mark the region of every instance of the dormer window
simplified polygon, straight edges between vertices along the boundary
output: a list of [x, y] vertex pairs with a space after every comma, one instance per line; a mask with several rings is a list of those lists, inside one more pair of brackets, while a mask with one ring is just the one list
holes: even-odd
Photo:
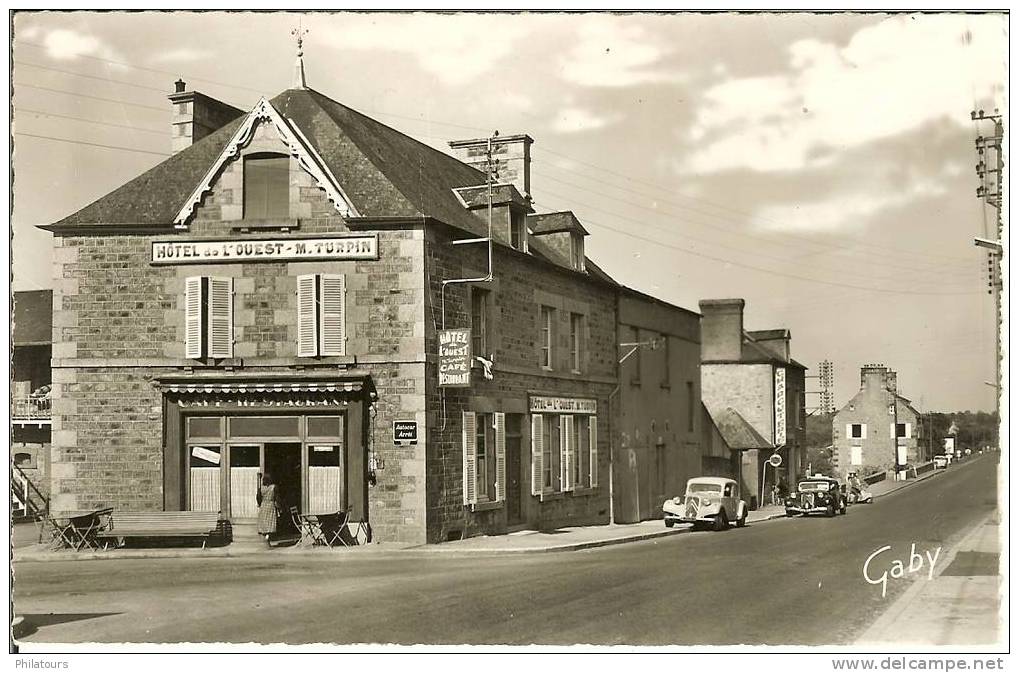
[[243, 166], [243, 189], [244, 219], [289, 219], [290, 158], [286, 155], [270, 154], [255, 154], [244, 157]]
[[527, 252], [528, 246], [526, 222], [526, 218], [524, 213], [511, 212], [510, 239], [511, 246], [515, 249], [523, 252]]
[[570, 245], [571, 259], [571, 264], [572, 268], [578, 271], [585, 271], [585, 264], [584, 241], [582, 236], [577, 233], [571, 233], [571, 241]]

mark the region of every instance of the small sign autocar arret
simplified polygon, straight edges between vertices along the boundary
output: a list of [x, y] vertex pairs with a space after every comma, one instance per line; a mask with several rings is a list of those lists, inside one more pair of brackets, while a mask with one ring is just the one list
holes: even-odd
[[398, 420], [393, 422], [393, 438], [394, 444], [399, 445], [409, 444], [410, 445], [416, 445], [418, 437], [418, 427], [416, 421], [404, 421]]
[[449, 329], [439, 331], [438, 335], [439, 375], [439, 387], [470, 387], [471, 357], [471, 329]]

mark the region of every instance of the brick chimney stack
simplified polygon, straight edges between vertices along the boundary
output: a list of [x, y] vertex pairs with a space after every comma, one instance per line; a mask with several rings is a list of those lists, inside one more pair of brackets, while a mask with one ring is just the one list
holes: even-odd
[[861, 389], [870, 388], [888, 388], [888, 370], [886, 366], [882, 364], [868, 364], [861, 367]]
[[243, 111], [198, 92], [187, 90], [187, 85], [181, 78], [175, 82], [175, 91], [168, 96], [173, 108], [171, 120], [172, 135], [171, 140], [171, 149], [174, 154], [190, 146], [230, 122], [245, 114]]
[[[530, 180], [530, 165], [531, 161], [530, 148], [534, 141], [528, 134], [516, 134], [518, 135], [500, 136], [492, 140], [493, 159], [498, 161], [498, 183], [512, 183], [522, 195], [531, 201]], [[457, 159], [486, 173], [486, 154], [488, 138], [449, 141], [449, 145]]]
[[743, 333], [744, 335], [743, 315], [745, 304], [744, 299], [727, 299], [703, 300], [699, 303], [701, 315], [701, 361], [739, 361], [742, 357]]

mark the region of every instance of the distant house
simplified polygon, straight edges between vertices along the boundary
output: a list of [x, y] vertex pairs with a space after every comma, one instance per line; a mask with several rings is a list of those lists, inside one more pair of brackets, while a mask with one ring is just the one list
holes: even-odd
[[[800, 475], [806, 441], [805, 388], [805, 367], [790, 356], [790, 332], [784, 329], [745, 331], [743, 318], [745, 303], [743, 299], [701, 300], [701, 393], [704, 404], [719, 432], [731, 449], [739, 454], [738, 471], [745, 499], [760, 501], [777, 480], [793, 481]], [[767, 466], [765, 462], [775, 452], [783, 459], [779, 468]]]
[[857, 472], [864, 475], [920, 462], [920, 437], [922, 428], [920, 413], [911, 405], [911, 401], [898, 393], [896, 373], [880, 363], [862, 366], [860, 389], [853, 398], [833, 416], [833, 463], [838, 475], [843, 477], [850, 472]]
[[48, 454], [51, 438], [51, 413], [50, 408], [52, 321], [52, 290], [47, 290], [14, 292], [13, 363], [13, 376], [11, 402], [12, 437], [11, 450], [11, 463], [20, 471], [19, 478], [26, 478], [43, 492], [48, 492]]

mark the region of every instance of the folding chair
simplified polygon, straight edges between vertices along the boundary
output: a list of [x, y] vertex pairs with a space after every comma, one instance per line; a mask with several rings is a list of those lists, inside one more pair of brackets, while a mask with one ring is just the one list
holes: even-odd
[[49, 531], [51, 536], [48, 546], [52, 549], [68, 548], [75, 549], [75, 540], [73, 532], [73, 528], [67, 519], [59, 519], [46, 514], [45, 520], [49, 527]]
[[106, 524], [106, 518], [113, 512], [113, 508], [104, 508], [87, 514], [68, 518], [68, 536], [72, 543], [72, 547], [77, 551], [84, 549], [99, 549], [100, 545], [97, 535]]
[[346, 547], [351, 546], [343, 536], [350, 516], [350, 510], [342, 510], [333, 514], [325, 515], [319, 517], [319, 527], [322, 543], [330, 547], [336, 546], [339, 543]]
[[299, 546], [304, 546], [307, 544], [314, 545], [315, 541], [315, 536], [312, 530], [311, 525], [307, 518], [301, 515], [297, 506], [291, 506], [289, 510], [292, 522], [300, 535]]

